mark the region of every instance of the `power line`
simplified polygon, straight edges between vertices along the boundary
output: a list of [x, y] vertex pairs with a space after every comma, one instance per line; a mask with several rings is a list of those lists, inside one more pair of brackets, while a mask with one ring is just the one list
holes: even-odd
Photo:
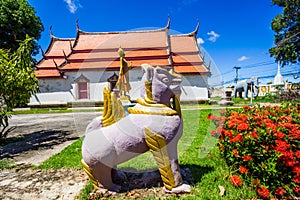
[[[226, 81], [222, 81], [222, 83], [211, 84], [210, 86], [219, 86], [228, 84], [236, 82], [235, 81], [235, 79], [233, 79]], [[296, 74], [300, 74], [300, 71], [290, 71], [292, 72], [287, 72], [282, 74], [282, 76], [288, 77], [296, 75]], [[258, 76], [259, 79], [261, 79], [274, 78], [276, 74], [275, 73], [271, 75]], [[249, 79], [252, 77], [242, 77], [240, 79]]]
[[[258, 68], [256, 67], [263, 66], [267, 66], [269, 67], [259, 68], [261, 70], [247, 71], [241, 71], [242, 76], [243, 75], [245, 73], [246, 73], [248, 77], [257, 76], [261, 79], [270, 78], [275, 76], [277, 71], [277, 68], [269, 68], [274, 66], [269, 66], [267, 65], [276, 64], [274, 61], [262, 61], [264, 62], [260, 62], [247, 65], [243, 66], [241, 66], [241, 69]], [[297, 62], [297, 64], [293, 64], [285, 66], [282, 71], [284, 77], [285, 76], [292, 76], [296, 74], [300, 74], [300, 66]], [[233, 77], [235, 75], [227, 75], [227, 74], [234, 73], [234, 70], [231, 70], [221, 74], [217, 74], [210, 77], [212, 80], [214, 76], [215, 77], [222, 77], [224, 78], [226, 74], [227, 76], [225, 77], [229, 77], [229, 76]], [[225, 84], [226, 84], [234, 82], [236, 79], [232, 79], [222, 83]], [[247, 79], [243, 77], [239, 79]], [[292, 68], [292, 69], [290, 68], [291, 66]], [[273, 75], [268, 75], [271, 74]], [[221, 84], [216, 84], [219, 85]], [[286, 68], [286, 72], [285, 70]], [[258, 75], [259, 73], [259, 77]]]
[[273, 61], [266, 61], [264, 62], [256, 63], [243, 66], [240, 66], [244, 69], [253, 68], [263, 66], [274, 64], [276, 63]]

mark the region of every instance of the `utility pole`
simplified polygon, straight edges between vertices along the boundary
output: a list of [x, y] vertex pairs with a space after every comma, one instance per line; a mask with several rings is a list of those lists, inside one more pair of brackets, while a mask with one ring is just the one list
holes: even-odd
[[238, 70], [242, 68], [241, 67], [235, 66], [236, 67], [232, 67], [236, 70], [236, 78], [234, 80], [237, 85], [238, 79]]

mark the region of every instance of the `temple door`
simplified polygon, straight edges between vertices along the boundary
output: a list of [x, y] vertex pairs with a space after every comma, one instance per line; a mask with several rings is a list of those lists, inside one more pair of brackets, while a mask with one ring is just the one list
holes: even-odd
[[79, 99], [88, 99], [88, 87], [87, 82], [78, 82], [78, 95]]

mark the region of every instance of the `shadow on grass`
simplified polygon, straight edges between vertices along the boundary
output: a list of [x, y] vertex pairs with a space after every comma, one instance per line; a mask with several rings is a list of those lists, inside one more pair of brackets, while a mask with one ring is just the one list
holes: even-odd
[[[119, 179], [117, 177], [113, 175], [113, 182], [122, 186], [122, 192], [124, 192], [136, 189], [147, 189], [155, 187], [162, 187], [163, 183], [159, 172], [158, 169], [150, 169], [143, 171], [138, 170], [131, 168], [130, 169], [126, 168], [122, 168], [117, 171], [127, 178]], [[194, 164], [190, 165], [182, 165], [180, 166], [182, 178], [184, 183], [191, 185], [191, 186], [196, 184], [201, 181], [202, 177], [207, 173], [211, 172], [213, 169], [213, 167], [202, 167], [198, 165], [192, 165]]]
[[32, 150], [50, 149], [54, 147], [54, 146], [65, 142], [71, 140], [75, 140], [79, 138], [79, 137], [72, 135], [71, 132], [67, 131], [55, 130], [41, 130], [43, 131], [39, 131], [24, 135], [24, 136], [21, 141], [19, 141], [0, 147], [0, 159], [7, 158], [12, 158], [18, 154], [25, 153]]

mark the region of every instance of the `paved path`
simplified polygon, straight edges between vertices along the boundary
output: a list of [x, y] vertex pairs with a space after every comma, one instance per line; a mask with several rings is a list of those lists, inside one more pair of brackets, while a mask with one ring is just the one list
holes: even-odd
[[73, 170], [69, 169], [53, 170], [34, 170], [27, 167], [31, 164], [38, 165], [45, 160], [54, 154], [57, 153], [83, 135], [86, 127], [89, 122], [101, 113], [88, 112], [78, 113], [42, 114], [13, 115], [10, 121], [10, 126], [15, 128], [9, 135], [9, 137], [18, 137], [23, 136], [25, 140], [0, 147], [0, 159], [5, 158], [10, 158], [15, 159], [18, 166], [14, 169], [0, 170], [0, 200], [33, 200], [42, 199], [40, 200], [57, 199], [70, 200], [75, 198], [86, 183], [87, 177], [83, 170]]
[[47, 159], [53, 154], [57, 153], [80, 137], [84, 135], [85, 129], [88, 124], [95, 117], [101, 113], [89, 112], [77, 112], [72, 113], [44, 114], [13, 115], [10, 121], [10, 126], [16, 128], [7, 137], [18, 137], [23, 136], [24, 140], [16, 143], [12, 143], [3, 147], [0, 147], [0, 158], [12, 158], [16, 160], [18, 164], [22, 163], [29, 164], [29, 163], [37, 165]]
[[68, 169], [52, 170], [43, 171], [45, 170], [39, 170], [25, 169], [17, 170], [4, 170], [0, 171], [0, 199], [3, 200], [52, 200], [70, 200], [75, 199], [79, 192], [85, 185], [88, 179], [86, 175], [81, 171], [72, 170]]

